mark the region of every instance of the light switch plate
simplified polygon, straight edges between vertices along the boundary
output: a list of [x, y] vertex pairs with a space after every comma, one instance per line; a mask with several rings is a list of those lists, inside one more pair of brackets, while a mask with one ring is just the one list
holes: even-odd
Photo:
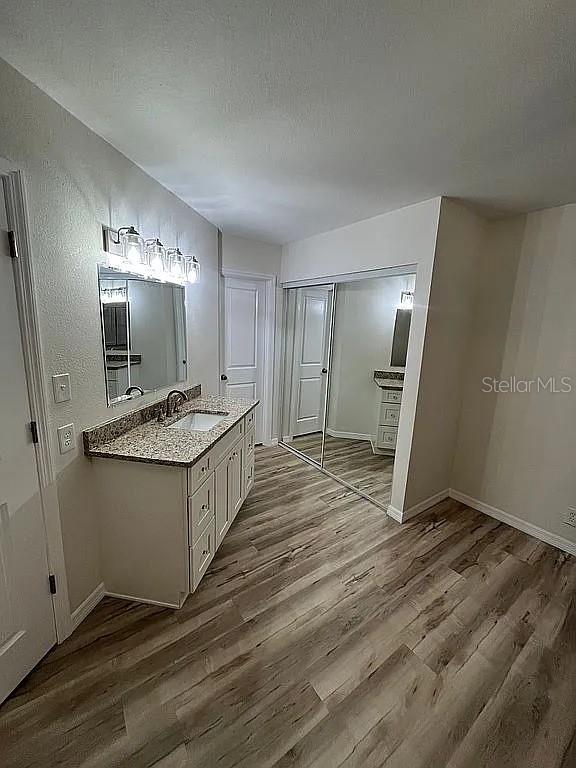
[[75, 428], [73, 423], [71, 423], [58, 428], [57, 433], [60, 453], [63, 454], [73, 450], [76, 446]]
[[52, 383], [54, 399], [54, 403], [61, 403], [71, 400], [70, 374], [66, 373], [52, 375]]

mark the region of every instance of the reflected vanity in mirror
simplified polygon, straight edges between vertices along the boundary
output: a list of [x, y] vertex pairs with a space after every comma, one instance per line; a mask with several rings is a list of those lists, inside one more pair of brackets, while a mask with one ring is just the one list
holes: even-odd
[[108, 406], [165, 387], [185, 382], [187, 378], [185, 306], [185, 290], [183, 286], [125, 273], [100, 265], [98, 271], [104, 361]]
[[415, 273], [408, 272], [387, 276], [362, 276], [349, 280], [342, 279], [323, 285], [305, 285], [283, 289], [285, 302], [281, 424], [283, 444], [361, 493], [385, 509], [390, 502], [393, 470], [410, 330]]

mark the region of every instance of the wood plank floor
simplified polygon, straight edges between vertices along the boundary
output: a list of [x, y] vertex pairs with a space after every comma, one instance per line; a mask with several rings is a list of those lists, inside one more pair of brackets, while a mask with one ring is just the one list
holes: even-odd
[[576, 764], [576, 564], [573, 558], [449, 499], [402, 527], [383, 515], [380, 510], [281, 449], [260, 449], [257, 454], [257, 482], [197, 593], [177, 612], [105, 599], [68, 641], [51, 652], [0, 710], [0, 765], [4, 768], [31, 766], [152, 766], [171, 768], [295, 766], [417, 768], [574, 768]]
[[[324, 461], [325, 469], [367, 494], [383, 505], [390, 504], [394, 460], [393, 456], [374, 454], [369, 441], [335, 438], [326, 434]], [[321, 432], [294, 438], [290, 445], [319, 463], [321, 458], [322, 440]]]

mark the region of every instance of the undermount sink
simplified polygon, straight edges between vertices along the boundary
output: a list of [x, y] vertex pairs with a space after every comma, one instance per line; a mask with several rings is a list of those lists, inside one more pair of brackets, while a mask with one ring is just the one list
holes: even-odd
[[168, 427], [171, 428], [192, 431], [199, 431], [203, 432], [208, 431], [217, 425], [229, 414], [222, 412], [193, 412], [185, 416]]

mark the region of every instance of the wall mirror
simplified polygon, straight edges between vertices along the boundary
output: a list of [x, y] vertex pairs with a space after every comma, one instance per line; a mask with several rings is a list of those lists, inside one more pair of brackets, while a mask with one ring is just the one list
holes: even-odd
[[103, 350], [108, 406], [165, 387], [183, 383], [187, 380], [185, 290], [182, 286], [139, 277], [100, 265], [98, 271]]
[[415, 273], [408, 272], [389, 276], [370, 276], [324, 284], [303, 285], [284, 289], [284, 334], [281, 418], [281, 442], [291, 450], [323, 468], [385, 509], [390, 501], [396, 442], [401, 410], [405, 367], [409, 341]]

